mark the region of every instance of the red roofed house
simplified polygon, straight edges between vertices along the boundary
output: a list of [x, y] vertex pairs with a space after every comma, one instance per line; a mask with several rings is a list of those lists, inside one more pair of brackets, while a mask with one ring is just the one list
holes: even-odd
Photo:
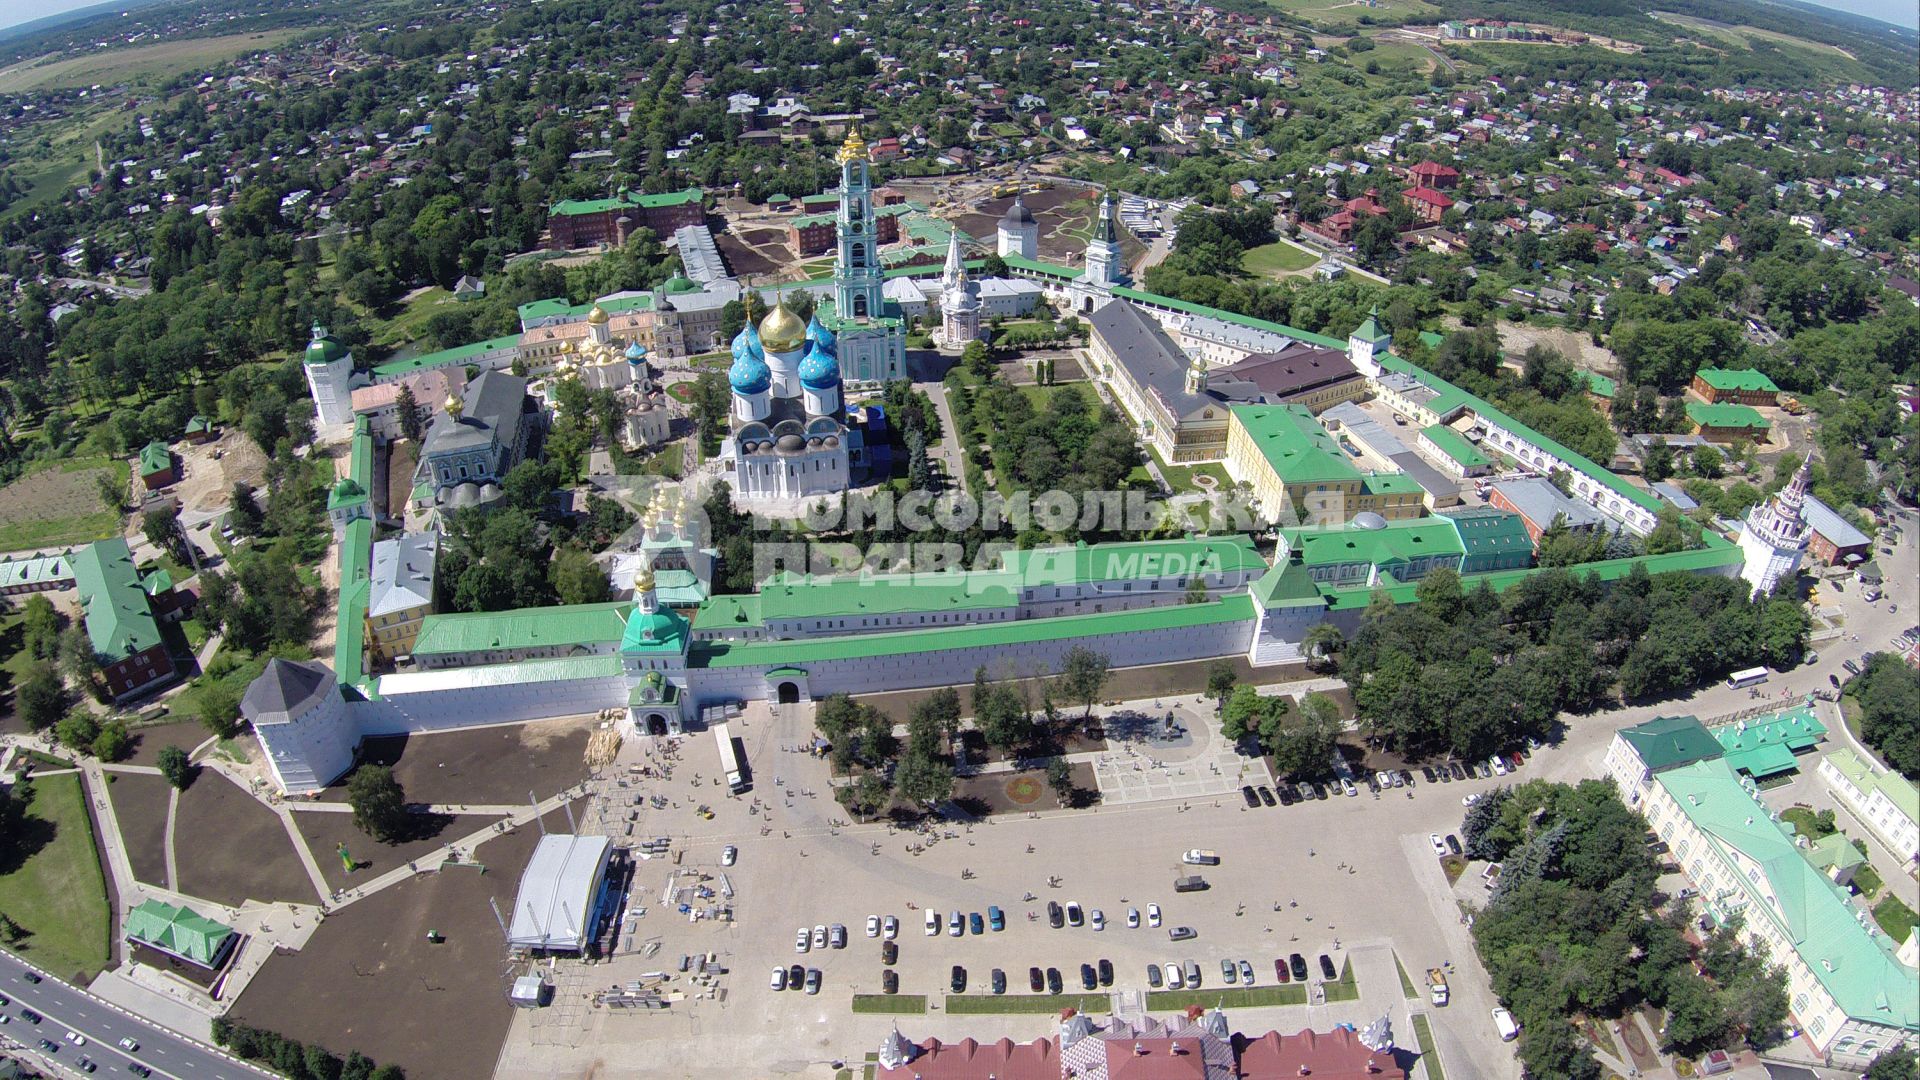
[[1443, 191], [1453, 189], [1458, 183], [1460, 175], [1457, 169], [1428, 160], [1415, 165], [1408, 170], [1408, 176], [1416, 185]]
[[1403, 200], [1424, 223], [1435, 224], [1440, 222], [1446, 210], [1454, 205], [1453, 200], [1445, 194], [1427, 187], [1414, 187], [1406, 190], [1402, 196]]
[[1324, 1033], [1305, 1030], [1290, 1036], [1271, 1031], [1253, 1040], [1237, 1034], [1233, 1041], [1239, 1055], [1239, 1076], [1248, 1080], [1295, 1080], [1299, 1077], [1311, 1077], [1315, 1080], [1405, 1080], [1408, 1072], [1397, 1064], [1393, 1050], [1372, 1050], [1364, 1044], [1353, 1030], [1343, 1028]]
[[896, 1027], [881, 1049], [875, 1074], [877, 1080], [950, 1080], [1060, 1080], [1062, 1071], [1054, 1040], [1041, 1038], [1026, 1044], [1016, 1044], [1005, 1038], [983, 1045], [968, 1037], [950, 1045], [932, 1037], [917, 1044], [908, 1042]]

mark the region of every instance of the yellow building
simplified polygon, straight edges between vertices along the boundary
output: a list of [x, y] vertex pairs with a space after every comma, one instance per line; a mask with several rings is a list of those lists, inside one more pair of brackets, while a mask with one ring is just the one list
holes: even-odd
[[411, 533], [375, 544], [373, 550], [370, 600], [365, 619], [367, 646], [375, 658], [389, 661], [411, 654], [426, 616], [433, 613], [438, 533]]
[[1234, 480], [1250, 485], [1261, 516], [1275, 522], [1342, 523], [1365, 511], [1390, 520], [1417, 518], [1425, 513], [1422, 488], [1410, 478], [1400, 473], [1368, 473], [1360, 470], [1304, 405], [1240, 405], [1230, 408], [1224, 467]]

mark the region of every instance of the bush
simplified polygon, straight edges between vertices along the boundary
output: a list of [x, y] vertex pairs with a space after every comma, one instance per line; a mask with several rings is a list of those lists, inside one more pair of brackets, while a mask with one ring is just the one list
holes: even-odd
[[212, 1023], [212, 1036], [215, 1044], [244, 1059], [265, 1064], [293, 1080], [404, 1080], [404, 1071], [397, 1065], [376, 1066], [373, 1061], [355, 1050], [343, 1061], [324, 1047], [307, 1044], [224, 1017], [218, 1017]]
[[116, 762], [122, 760], [131, 752], [132, 742], [125, 723], [118, 720], [113, 720], [102, 726], [91, 744], [91, 751], [95, 757], [104, 762]]
[[200, 691], [200, 719], [219, 738], [231, 738], [238, 732], [240, 713], [240, 693], [223, 682], [211, 682]]
[[77, 708], [59, 721], [55, 728], [55, 736], [61, 744], [73, 750], [90, 751], [100, 732], [98, 721], [90, 712]]
[[160, 751], [157, 764], [164, 778], [176, 789], [183, 790], [191, 784], [196, 770], [185, 750], [177, 746], [169, 745]]

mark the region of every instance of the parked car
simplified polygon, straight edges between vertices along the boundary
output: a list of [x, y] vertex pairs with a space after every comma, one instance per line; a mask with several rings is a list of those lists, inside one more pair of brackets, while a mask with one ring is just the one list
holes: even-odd
[[735, 865], [738, 853], [736, 847], [732, 845], [728, 845], [723, 847], [720, 858], [720, 865], [729, 867]]
[[135, 1075], [144, 1078], [150, 1078], [152, 1075], [152, 1070], [148, 1067], [134, 1061], [127, 1066], [128, 1070]]
[[891, 965], [897, 962], [898, 956], [898, 947], [896, 942], [888, 940], [882, 942], [881, 957], [883, 965]]
[[1080, 978], [1083, 989], [1089, 991], [1097, 989], [1098, 983], [1096, 971], [1092, 964], [1082, 963], [1080, 967]]
[[23, 1007], [20, 1011], [20, 1016], [29, 1023], [35, 1025], [39, 1025], [42, 1021], [43, 1017], [33, 1010]]
[[1495, 776], [1506, 776], [1510, 770], [1506, 762], [1497, 756], [1489, 760], [1488, 764]]
[[1483, 779], [1494, 777], [1494, 772], [1490, 764], [1486, 762], [1480, 762], [1475, 765], [1476, 774]]
[[1277, 797], [1282, 806], [1289, 806], [1298, 801], [1297, 795], [1290, 786], [1280, 783], [1277, 787]]
[[823, 949], [827, 947], [828, 940], [827, 935], [827, 927], [823, 924], [817, 924], [812, 931], [812, 949]]
[[1255, 981], [1252, 965], [1249, 961], [1242, 959], [1239, 963], [1239, 969], [1242, 980], [1246, 985], [1251, 986]]
[[1141, 924], [1141, 917], [1138, 908], [1130, 908], [1126, 918], [1126, 924], [1129, 929], [1137, 929]]
[[1328, 955], [1323, 953], [1319, 957], [1319, 965], [1325, 979], [1332, 980], [1336, 979], [1338, 975], [1337, 971], [1331, 959]]
[[1048, 922], [1051, 928], [1058, 929], [1064, 925], [1063, 910], [1057, 901], [1049, 901], [1047, 907], [1047, 914]]
[[1434, 771], [1439, 782], [1444, 783], [1450, 783], [1455, 779], [1447, 765], [1445, 763], [1435, 767]]
[[795, 951], [802, 954], [809, 952], [811, 947], [811, 933], [806, 927], [800, 927], [797, 932], [795, 943]]
[[1281, 983], [1286, 983], [1290, 982], [1290, 974], [1286, 959], [1277, 957], [1274, 962], [1274, 966], [1277, 980]]
[[1089, 911], [1089, 921], [1092, 929], [1096, 931], [1103, 931], [1106, 924], [1105, 916], [1102, 910], [1096, 908]]
[[963, 936], [965, 928], [965, 918], [962, 912], [954, 911], [950, 914], [948, 925], [948, 935], [956, 938]]
[[1151, 903], [1146, 907], [1147, 914], [1148, 926], [1151, 928], [1159, 928], [1162, 924], [1162, 917], [1160, 907], [1155, 903]]
[[883, 921], [882, 928], [882, 936], [889, 941], [897, 938], [900, 929], [898, 919], [892, 915], [886, 915]]
[[770, 989], [777, 991], [782, 991], [786, 989], [787, 981], [787, 972], [784, 966], [776, 966], [772, 971], [770, 979]]
[[998, 968], [993, 968], [990, 974], [990, 985], [992, 993], [998, 995], [1005, 994], [1007, 987], [1007, 980], [1004, 971]]
[[1005, 930], [1005, 919], [1003, 911], [995, 905], [990, 905], [987, 914], [987, 921], [990, 928], [997, 933]]
[[1041, 969], [1036, 966], [1029, 969], [1029, 984], [1031, 992], [1040, 993], [1045, 987], [1045, 980]]
[[1262, 784], [1256, 790], [1260, 800], [1265, 806], [1271, 807], [1276, 805], [1276, 799], [1272, 791]]
[[811, 968], [806, 971], [804, 987], [806, 993], [810, 995], [818, 995], [822, 979], [820, 969]]
[[1237, 967], [1231, 959], [1224, 959], [1220, 962], [1223, 981], [1229, 985], [1237, 984], [1238, 980], [1238, 974]]
[[865, 927], [865, 934], [870, 938], [878, 937], [880, 933], [880, 917], [877, 915], [869, 915], [866, 920]]
[[1408, 788], [1415, 787], [1415, 779], [1411, 771], [1406, 769], [1400, 769], [1399, 774]]
[[1081, 908], [1077, 901], [1069, 901], [1065, 906], [1065, 913], [1068, 924], [1073, 927], [1077, 928], [1084, 925], [1084, 916]]
[[797, 963], [790, 966], [788, 970], [788, 982], [787, 986], [789, 990], [798, 990], [802, 988], [805, 978], [805, 968]]
[[985, 922], [980, 912], [974, 912], [969, 914], [968, 919], [970, 932], [976, 936], [981, 935], [985, 933]]
[[1305, 981], [1308, 977], [1308, 970], [1306, 962], [1302, 954], [1296, 952], [1291, 954], [1289, 958], [1289, 966], [1295, 981]]
[[1445, 838], [1445, 842], [1450, 852], [1455, 855], [1462, 855], [1462, 846], [1456, 835], [1452, 834], [1448, 834]]
[[1166, 966], [1166, 978], [1168, 988], [1174, 990], [1182, 989], [1186, 986], [1182, 966], [1177, 962], [1169, 962]]
[[1057, 968], [1049, 967], [1046, 972], [1046, 976], [1048, 992], [1055, 994], [1061, 993], [1063, 989], [1063, 983], [1060, 973]]
[[882, 976], [882, 992], [890, 995], [898, 993], [899, 983], [898, 973], [890, 968], [883, 971]]
[[94, 1073], [97, 1068], [96, 1064], [86, 1056], [82, 1056], [76, 1063], [79, 1068], [84, 1072], [90, 1074]]
[[1381, 790], [1381, 782], [1378, 774], [1369, 772], [1365, 778], [1371, 791], [1377, 795]]
[[42, 1038], [38, 1044], [43, 1051], [50, 1054], [57, 1054], [60, 1048], [58, 1044], [48, 1039]]
[[1170, 940], [1177, 941], [1194, 939], [1197, 935], [1195, 929], [1189, 926], [1177, 926], [1169, 930]]
[[1462, 806], [1470, 807], [1481, 798], [1482, 793], [1474, 792], [1462, 797], [1461, 802]]
[[844, 925], [835, 923], [829, 929], [830, 946], [835, 949], [846, 949], [848, 939], [847, 930]]
[[1148, 963], [1147, 968], [1147, 981], [1150, 989], [1158, 989], [1163, 985], [1163, 981], [1160, 967], [1156, 964]]
[[1201, 985], [1201, 971], [1197, 961], [1188, 960], [1185, 965], [1188, 988], [1197, 990]]
[[1348, 797], [1353, 797], [1357, 796], [1357, 789], [1351, 779], [1342, 777], [1339, 783], [1343, 794]]
[[1097, 961], [1097, 969], [1100, 985], [1104, 987], [1111, 987], [1113, 982], [1113, 970], [1111, 962], [1107, 959], [1103, 958]]
[[925, 932], [927, 936], [937, 936], [940, 931], [940, 917], [938, 912], [932, 909], [927, 909], [925, 913]]
[[1445, 858], [1448, 853], [1447, 849], [1440, 835], [1436, 833], [1434, 834], [1429, 834], [1429, 839], [1430, 845], [1436, 857]]
[[1462, 763], [1456, 761], [1451, 763], [1450, 770], [1455, 779], [1463, 780], [1469, 778], [1469, 774]]
[[1432, 783], [1436, 782], [1436, 776], [1434, 770], [1429, 766], [1423, 766], [1421, 771], [1424, 778], [1428, 783]]
[[1249, 785], [1245, 785], [1241, 788], [1241, 792], [1245, 805], [1249, 808], [1254, 808], [1260, 806], [1260, 801], [1253, 786]]
[[967, 974], [965, 968], [959, 965], [953, 965], [951, 969], [950, 984], [951, 991], [956, 994], [964, 992], [967, 985]]

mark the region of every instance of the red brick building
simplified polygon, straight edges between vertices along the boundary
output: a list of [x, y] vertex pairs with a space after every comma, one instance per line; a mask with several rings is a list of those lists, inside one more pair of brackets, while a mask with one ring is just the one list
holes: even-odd
[[84, 626], [93, 650], [101, 661], [101, 676], [113, 701], [120, 701], [176, 678], [177, 672], [165, 644], [147, 592], [125, 539], [116, 538], [87, 545], [71, 558], [76, 587], [84, 613]]
[[642, 195], [623, 188], [614, 198], [594, 200], [564, 200], [549, 208], [549, 250], [562, 250], [604, 243], [623, 245], [637, 228], [647, 228], [663, 241], [682, 226], [705, 224], [705, 214], [702, 190], [696, 187], [682, 191]]
[[1405, 1080], [1408, 1072], [1399, 1066], [1392, 1050], [1374, 1050], [1366, 1046], [1352, 1029], [1341, 1028], [1327, 1033], [1305, 1030], [1290, 1036], [1271, 1031], [1255, 1039], [1236, 1034], [1233, 1041], [1239, 1058], [1238, 1076], [1247, 1080], [1280, 1080], [1309, 1076], [1315, 1080]]
[[1461, 177], [1457, 169], [1428, 160], [1419, 163], [1408, 170], [1408, 177], [1417, 186], [1443, 191], [1450, 190], [1456, 187]]
[[1447, 210], [1455, 204], [1449, 196], [1430, 188], [1417, 186], [1406, 190], [1402, 196], [1404, 202], [1413, 209], [1417, 217], [1427, 224], [1438, 224]]

